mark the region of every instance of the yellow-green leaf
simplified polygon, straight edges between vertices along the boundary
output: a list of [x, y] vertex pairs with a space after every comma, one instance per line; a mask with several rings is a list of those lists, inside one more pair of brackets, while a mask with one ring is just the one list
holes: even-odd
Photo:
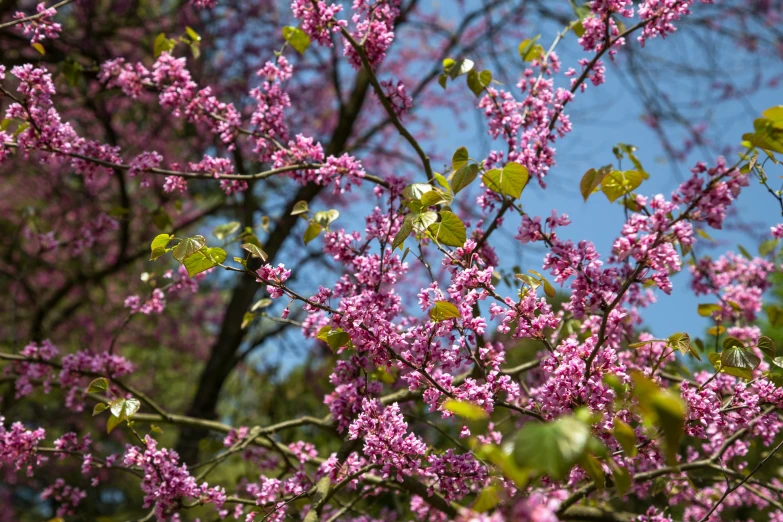
[[444, 245], [458, 247], [463, 246], [467, 238], [466, 228], [460, 219], [454, 213], [447, 211], [440, 211], [440, 221], [429, 226], [428, 230], [437, 241]]
[[452, 399], [448, 399], [441, 405], [444, 409], [468, 420], [484, 420], [488, 418], [488, 415], [484, 409], [477, 405], [470, 402]]
[[440, 322], [448, 319], [459, 318], [461, 317], [459, 309], [453, 304], [447, 301], [441, 300], [435, 302], [434, 306], [429, 313], [429, 317], [436, 322]]

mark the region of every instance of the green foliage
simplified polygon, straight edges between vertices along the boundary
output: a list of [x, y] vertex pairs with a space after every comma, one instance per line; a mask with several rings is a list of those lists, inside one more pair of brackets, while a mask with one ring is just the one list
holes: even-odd
[[285, 26], [282, 30], [283, 38], [301, 55], [306, 51], [310, 44], [310, 39], [307, 33], [296, 27], [290, 26]]
[[467, 234], [465, 226], [459, 218], [451, 212], [443, 210], [439, 213], [440, 221], [430, 225], [428, 231], [436, 241], [444, 245], [458, 247], [462, 247], [467, 239]]
[[227, 256], [226, 251], [218, 247], [211, 248], [205, 247], [190, 255], [183, 260], [183, 266], [185, 266], [190, 277], [214, 267], [224, 262]]
[[543, 57], [545, 53], [544, 49], [541, 45], [536, 43], [540, 38], [540, 34], [532, 38], [523, 40], [518, 46], [518, 52], [523, 61], [529, 62]]
[[632, 378], [634, 385], [633, 393], [637, 400], [643, 419], [648, 426], [653, 426], [661, 431], [663, 438], [663, 450], [669, 464], [673, 466], [676, 462], [676, 456], [683, 433], [686, 410], [681, 398], [670, 390], [660, 388], [653, 382], [639, 372], [632, 372]]
[[502, 168], [504, 169], [493, 169], [485, 173], [482, 180], [487, 187], [491, 190], [502, 195], [509, 196], [515, 199], [519, 198], [522, 192], [529, 180], [529, 174], [527, 168], [515, 162], [510, 162]]
[[461, 316], [458, 308], [453, 304], [447, 301], [440, 300], [435, 302], [434, 306], [429, 313], [429, 317], [435, 322], [440, 322], [449, 319], [460, 318]]
[[622, 171], [614, 170], [601, 179], [601, 189], [611, 203], [622, 197], [631, 194], [631, 192], [640, 186], [644, 178], [641, 172], [634, 170]]
[[514, 458], [517, 465], [521, 468], [540, 475], [548, 475], [557, 480], [565, 478], [573, 467], [585, 456], [594, 439], [589, 425], [575, 416], [560, 417], [552, 422], [525, 424], [514, 441]]

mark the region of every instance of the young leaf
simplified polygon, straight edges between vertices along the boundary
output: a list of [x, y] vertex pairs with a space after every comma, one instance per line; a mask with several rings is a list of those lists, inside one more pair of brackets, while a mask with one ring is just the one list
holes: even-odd
[[518, 51], [521, 58], [526, 62], [532, 61], [543, 56], [544, 50], [542, 46], [536, 43], [541, 35], [537, 35], [531, 39], [526, 39], [521, 42], [518, 47]]
[[700, 316], [705, 317], [710, 317], [715, 312], [722, 310], [721, 306], [717, 304], [702, 303], [698, 305], [697, 311]]
[[639, 187], [643, 180], [643, 176], [636, 170], [622, 171], [616, 170], [609, 173], [601, 182], [601, 189], [608, 199], [612, 203], [618, 199], [630, 193], [634, 190]]
[[630, 458], [635, 457], [638, 452], [638, 450], [636, 446], [637, 440], [635, 432], [633, 428], [619, 418], [615, 418], [613, 422], [613, 434], [615, 438], [621, 446], [625, 455]]
[[664, 450], [668, 464], [673, 465], [676, 461], [676, 456], [683, 433], [686, 411], [685, 406], [681, 398], [670, 391], [659, 388], [656, 384], [639, 372], [632, 372], [632, 378], [634, 385], [634, 394], [637, 398], [645, 423], [659, 428], [663, 434]]
[[492, 79], [492, 75], [490, 71], [486, 70], [479, 72], [474, 69], [469, 72], [467, 76], [467, 84], [469, 88], [478, 98], [484, 90], [484, 89], [490, 85]]
[[106, 378], [100, 377], [102, 378], [97, 378], [92, 381], [89, 385], [87, 389], [87, 393], [99, 393], [107, 391], [109, 388], [109, 384]]
[[400, 229], [393, 239], [392, 244], [392, 248], [395, 249], [399, 247], [401, 248], [405, 241], [413, 230], [413, 215], [409, 214], [403, 222]]
[[762, 336], [758, 338], [757, 346], [761, 351], [761, 352], [771, 359], [775, 360], [776, 354], [776, 347], [774, 341], [768, 337]]
[[221, 241], [237, 232], [241, 226], [240, 222], [234, 221], [216, 226], [213, 230], [213, 235], [220, 241]]
[[466, 228], [460, 219], [454, 213], [447, 211], [440, 211], [440, 221], [429, 226], [428, 229], [432, 236], [440, 243], [447, 246], [462, 247], [467, 239]]
[[156, 59], [164, 52], [171, 52], [174, 48], [176, 44], [176, 40], [167, 38], [164, 33], [159, 33], [156, 37], [154, 41], [153, 48], [153, 54]]
[[108, 407], [106, 403], [97, 403], [93, 409], [92, 415], [95, 416], [106, 410]]
[[586, 454], [580, 459], [579, 464], [593, 481], [598, 490], [604, 490], [606, 483], [606, 476], [599, 460], [591, 454]]
[[474, 164], [466, 164], [455, 172], [451, 180], [451, 187], [454, 194], [456, 194], [462, 190], [475, 180], [479, 171], [478, 165]]
[[460, 318], [461, 316], [459, 309], [453, 304], [447, 301], [440, 300], [435, 302], [435, 306], [429, 311], [429, 317], [435, 322], [440, 322], [449, 319], [456, 318]]
[[690, 348], [690, 336], [686, 333], [679, 333], [679, 332], [670, 336], [668, 340], [668, 344], [672, 347], [680, 351], [683, 355], [689, 352]]
[[424, 193], [434, 190], [433, 186], [427, 183], [415, 183], [405, 187], [402, 194], [406, 200], [420, 200]]
[[500, 500], [500, 495], [503, 490], [502, 483], [497, 479], [493, 479], [489, 484], [481, 490], [477, 496], [475, 501], [471, 507], [471, 510], [478, 513], [483, 513], [490, 510], [499, 504]]
[[723, 368], [736, 368], [750, 372], [760, 365], [761, 359], [757, 356], [743, 347], [734, 346], [723, 350], [720, 355], [720, 361]]
[[254, 312], [262, 308], [268, 307], [269, 306], [273, 304], [273, 300], [269, 298], [262, 298], [252, 305], [251, 310], [249, 311]]
[[331, 209], [329, 210], [316, 212], [312, 219], [323, 227], [327, 227], [339, 217], [339, 212], [335, 209]]
[[282, 30], [282, 34], [285, 40], [302, 56], [310, 44], [310, 39], [307, 33], [297, 27], [289, 26], [285, 26]]
[[291, 212], [291, 215], [299, 215], [305, 213], [309, 211], [309, 207], [307, 202], [305, 201], [300, 201], [296, 202]]
[[303, 236], [304, 243], [307, 244], [318, 236], [322, 232], [323, 228], [319, 223], [311, 221], [305, 232]]
[[528, 423], [523, 426], [514, 443], [514, 458], [519, 467], [541, 474], [549, 475], [555, 479], [561, 479], [567, 476], [571, 469], [585, 454], [589, 441], [592, 437], [590, 427], [585, 423], [573, 417], [562, 417], [552, 422], [544, 423]]
[[107, 425], [107, 433], [111, 433], [117, 425], [119, 425], [122, 421], [122, 419], [113, 415], [108, 416]]
[[620, 496], [625, 495], [630, 489], [632, 482], [632, 478], [629, 471], [624, 467], [615, 465], [611, 465], [614, 462], [610, 459], [610, 466], [612, 467], [612, 476], [616, 490]]
[[519, 198], [529, 179], [529, 174], [527, 169], [523, 166], [514, 162], [509, 162], [502, 170], [498, 169], [493, 169], [485, 173], [482, 180], [489, 189], [495, 192], [515, 198]]
[[427, 208], [427, 207], [439, 205], [447, 201], [446, 197], [441, 191], [437, 190], [433, 190], [426, 193], [422, 196], [421, 201], [422, 207]]
[[475, 421], [488, 419], [488, 415], [484, 409], [477, 405], [470, 402], [451, 399], [448, 399], [442, 403], [442, 407], [446, 410], [466, 419]]
[[467, 148], [463, 146], [459, 148], [453, 153], [452, 158], [452, 171], [456, 171], [466, 166], [469, 160], [469, 154]]
[[258, 246], [254, 244], [250, 243], [242, 243], [241, 248], [248, 252], [254, 257], [260, 258], [264, 262], [266, 262], [269, 256]]
[[197, 235], [181, 240], [173, 250], [173, 255], [176, 260], [181, 262], [185, 259], [206, 246], [206, 239], [200, 235]]
[[765, 309], [770, 326], [775, 327], [783, 326], [783, 309], [777, 306], [771, 305]]
[[161, 234], [156, 236], [153, 240], [151, 244], [151, 255], [150, 260], [153, 261], [163, 255], [167, 252], [166, 246], [173, 237], [173, 235], [165, 234]]
[[583, 176], [580, 182], [580, 191], [585, 202], [587, 201], [590, 195], [596, 191], [601, 184], [603, 180], [609, 172], [607, 169], [601, 169], [597, 170], [591, 167]]
[[189, 256], [183, 260], [183, 265], [191, 278], [199, 273], [203, 272], [224, 262], [227, 256], [226, 252], [222, 249], [217, 247], [208, 248], [206, 247]]

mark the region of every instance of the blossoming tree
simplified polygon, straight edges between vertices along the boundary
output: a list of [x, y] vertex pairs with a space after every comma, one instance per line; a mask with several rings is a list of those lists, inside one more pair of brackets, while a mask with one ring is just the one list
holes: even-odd
[[[764, 110], [724, 155], [690, 165], [689, 177], [663, 195], [644, 191], [650, 175], [632, 145], [619, 143], [608, 166], [600, 153], [587, 173], [558, 173], [556, 147], [573, 130], [569, 111], [605, 82], [608, 62], [630, 69], [628, 58], [698, 25], [765, 58], [781, 54], [781, 6], [771, 2], [698, 3], [691, 0], [595, 0], [556, 6], [549, 2], [459, 2], [443, 11], [415, 0], [258, 2], [155, 2], [66, 0], [12, 8], [1, 1], [0, 170], [3, 179], [1, 340], [0, 519], [336, 521], [783, 520], [783, 482], [774, 477], [783, 436], [783, 355], [760, 327], [783, 327], [783, 308], [763, 301], [779, 268], [783, 223], [763, 231], [759, 250], [705, 255], [710, 230], [723, 228], [738, 197], [753, 181], [767, 189], [770, 216], [783, 210], [783, 194], [774, 184], [783, 148], [783, 105]], [[586, 205], [601, 197], [623, 209], [610, 252], [600, 252], [589, 237], [570, 241], [568, 214], [530, 215], [525, 204], [559, 174], [577, 183]], [[704, 298], [693, 314], [711, 320], [710, 330], [651, 335], [642, 328], [648, 304], [671, 293], [677, 283]], [[448, 132], [419, 110], [477, 114], [491, 147], [469, 144], [443, 154], [437, 138]], [[687, 124], [686, 150], [676, 150], [667, 135], [672, 102], [644, 91], [648, 121], [674, 162], [704, 143], [703, 130]], [[542, 255], [524, 271], [505, 261], [500, 230]], [[308, 361], [293, 369], [264, 368], [267, 346], [276, 346], [290, 363], [306, 345]], [[566, 39], [579, 43], [572, 64], [557, 55]], [[534, 37], [531, 21], [553, 30]]]

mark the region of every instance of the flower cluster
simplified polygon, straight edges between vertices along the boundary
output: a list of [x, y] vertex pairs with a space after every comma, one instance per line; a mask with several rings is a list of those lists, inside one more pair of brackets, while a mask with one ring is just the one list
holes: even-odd
[[17, 20], [29, 18], [23, 24], [23, 31], [25, 35], [30, 37], [32, 44], [39, 43], [47, 38], [52, 39], [58, 38], [62, 28], [61, 24], [53, 22], [52, 20], [57, 13], [56, 9], [52, 7], [47, 8], [43, 1], [36, 6], [36, 14], [31, 17], [26, 16], [23, 12], [17, 12], [14, 17]]
[[178, 455], [175, 451], [164, 448], [159, 450], [157, 441], [148, 435], [144, 440], [145, 445], [143, 449], [129, 444], [123, 457], [124, 466], [134, 466], [140, 469], [144, 476], [140, 487], [144, 493], [144, 508], [154, 507], [155, 515], [159, 521], [166, 521], [173, 510], [178, 509], [181, 500], [189, 498], [197, 499], [204, 503], [212, 503], [221, 510], [226, 498], [225, 491], [219, 487], [210, 488], [207, 484], [197, 485], [195, 478], [191, 476], [185, 464], [180, 464]]

